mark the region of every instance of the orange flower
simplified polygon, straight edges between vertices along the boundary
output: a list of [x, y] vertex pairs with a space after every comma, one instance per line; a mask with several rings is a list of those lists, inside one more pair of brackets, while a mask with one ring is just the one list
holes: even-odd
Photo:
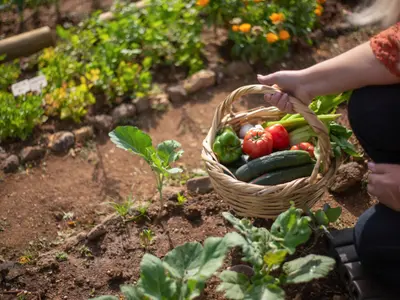
[[269, 16], [271, 17], [269, 17], [273, 24], [278, 24], [284, 21], [285, 19], [285, 15], [282, 13], [274, 13]]
[[323, 7], [319, 4], [317, 4], [316, 9], [318, 9], [322, 11], [323, 9]]
[[284, 30], [280, 30], [279, 35], [279, 39], [282, 40], [286, 40], [290, 39], [290, 35], [288, 31]]
[[239, 25], [233, 25], [232, 27], [232, 31], [236, 32], [239, 31]]
[[276, 42], [280, 39], [279, 38], [276, 34], [272, 33], [268, 33], [267, 35], [266, 33], [266, 38], [268, 42], [269, 43], [271, 44]]
[[322, 4], [323, 4], [327, 1], [325, 0], [317, 0], [317, 3]]
[[314, 12], [317, 16], [321, 16], [322, 14], [322, 10], [317, 8], [317, 9], [314, 10]]
[[208, 4], [210, 0], [197, 0], [196, 4], [199, 6], [203, 7], [208, 5]]
[[239, 26], [239, 30], [244, 33], [246, 33], [250, 32], [251, 28], [251, 25], [247, 23], [244, 23]]

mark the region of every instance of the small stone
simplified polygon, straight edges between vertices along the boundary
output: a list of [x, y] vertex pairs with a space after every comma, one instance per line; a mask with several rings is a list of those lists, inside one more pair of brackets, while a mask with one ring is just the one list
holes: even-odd
[[115, 108], [112, 113], [112, 118], [114, 123], [117, 124], [125, 123], [127, 120], [133, 118], [136, 114], [136, 108], [134, 104], [129, 104], [123, 103]]
[[148, 97], [139, 97], [141, 98], [137, 98], [131, 101], [135, 105], [137, 113], [139, 113], [140, 114], [150, 110], [151, 109], [150, 100]]
[[50, 269], [51, 270], [55, 270], [59, 269], [59, 265], [56, 259], [56, 254], [54, 251], [50, 251], [40, 256], [37, 262], [37, 268], [38, 266], [40, 270], [46, 270]]
[[112, 128], [113, 123], [113, 119], [111, 116], [103, 114], [104, 115], [98, 115], [94, 117], [88, 117], [87, 119], [90, 124], [96, 129], [99, 131], [104, 132], [109, 132]]
[[230, 272], [231, 271], [244, 274], [245, 275], [249, 278], [251, 278], [254, 274], [254, 272], [253, 268], [247, 265], [239, 264], [241, 265], [236, 265], [230, 268]]
[[65, 131], [61, 131], [56, 133], [50, 137], [48, 146], [51, 150], [55, 152], [62, 153], [67, 152], [74, 145], [75, 141], [74, 134], [71, 132]]
[[167, 89], [167, 93], [171, 102], [174, 103], [176, 103], [181, 102], [187, 99], [187, 93], [185, 89], [182, 85], [176, 85], [168, 88]]
[[79, 276], [77, 276], [76, 278], [75, 276], [74, 282], [76, 286], [80, 287], [84, 285], [85, 281], [83, 277]]
[[35, 147], [29, 146], [23, 149], [20, 154], [21, 162], [23, 164], [27, 162], [34, 161], [42, 159], [45, 155], [47, 150], [39, 146], [33, 146]]
[[190, 94], [194, 93], [202, 89], [204, 89], [212, 86], [215, 85], [216, 81], [216, 73], [210, 70], [202, 70], [194, 74], [184, 81], [183, 86], [187, 93]]
[[170, 104], [169, 100], [168, 99], [168, 94], [164, 93], [160, 93], [152, 97], [152, 108], [156, 110], [163, 111], [167, 110], [167, 109]]
[[193, 178], [187, 181], [187, 187], [188, 191], [192, 193], [205, 194], [211, 192], [213, 189], [210, 179], [208, 176], [202, 176], [204, 177], [199, 177]]
[[225, 70], [225, 74], [230, 76], [233, 77], [246, 75], [254, 72], [251, 66], [247, 63], [243, 61], [233, 61], [226, 66]]
[[94, 134], [92, 126], [85, 126], [73, 131], [74, 137], [75, 135], [75, 140], [77, 143], [81, 143], [86, 141], [92, 138]]
[[2, 168], [5, 173], [11, 173], [17, 171], [17, 170], [19, 166], [19, 159], [17, 155], [10, 155], [3, 161]]
[[346, 191], [360, 183], [362, 180], [366, 171], [363, 166], [355, 162], [350, 162], [339, 167], [336, 175], [330, 188], [331, 191], [337, 193], [341, 193]]
[[87, 234], [87, 238], [89, 241], [93, 241], [96, 240], [102, 236], [102, 235], [106, 234], [107, 231], [103, 224], [102, 226], [102, 224], [96, 226]]

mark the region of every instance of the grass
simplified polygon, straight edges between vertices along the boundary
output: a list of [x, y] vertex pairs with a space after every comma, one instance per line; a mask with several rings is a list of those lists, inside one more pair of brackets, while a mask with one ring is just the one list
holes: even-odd
[[68, 255], [64, 252], [59, 252], [57, 253], [56, 254], [56, 260], [60, 262], [68, 260]]
[[142, 247], [147, 249], [151, 244], [155, 236], [154, 232], [150, 229], [145, 229], [140, 233], [139, 238], [140, 236], [140, 242], [142, 246]]
[[108, 203], [114, 210], [117, 214], [123, 218], [131, 214], [134, 203], [132, 196], [128, 196], [124, 202], [120, 203], [114, 202], [110, 202]]

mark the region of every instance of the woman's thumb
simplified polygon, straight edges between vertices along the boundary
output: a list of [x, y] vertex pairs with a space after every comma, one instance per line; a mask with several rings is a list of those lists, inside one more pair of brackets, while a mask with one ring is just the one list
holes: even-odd
[[275, 74], [270, 74], [268, 75], [257, 75], [258, 82], [262, 84], [271, 86], [277, 83]]

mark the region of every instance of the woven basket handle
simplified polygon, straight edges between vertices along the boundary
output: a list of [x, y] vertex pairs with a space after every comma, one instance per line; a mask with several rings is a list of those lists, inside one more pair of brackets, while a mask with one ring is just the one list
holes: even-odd
[[[317, 135], [318, 137], [318, 146], [321, 154], [317, 158], [317, 162], [310, 179], [311, 183], [315, 182], [322, 162], [323, 162], [323, 170], [324, 174], [329, 168], [331, 161], [330, 162], [331, 145], [328, 130], [324, 124], [320, 121], [312, 110], [302, 102], [295, 97], [289, 96], [289, 99], [293, 106], [294, 111], [302, 115]], [[212, 125], [215, 129], [219, 127], [223, 119], [228, 113], [233, 114], [232, 106], [233, 102], [248, 94], [273, 94], [281, 91], [277, 88], [264, 85], [249, 85], [238, 88], [229, 95], [226, 98], [218, 107], [215, 113]]]

